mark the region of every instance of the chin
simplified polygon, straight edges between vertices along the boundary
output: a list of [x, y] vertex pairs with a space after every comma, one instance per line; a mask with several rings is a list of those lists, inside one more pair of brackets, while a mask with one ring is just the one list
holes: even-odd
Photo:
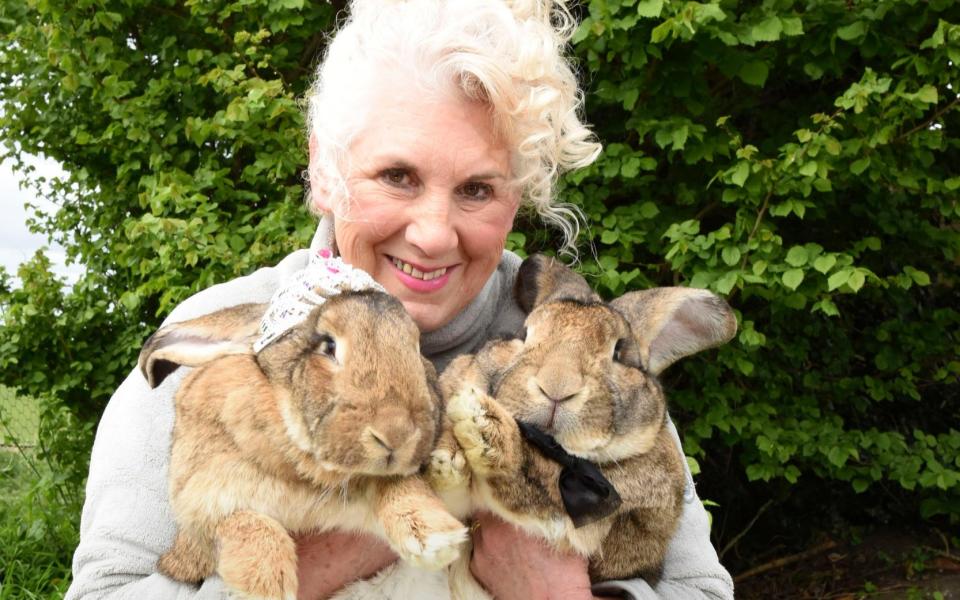
[[411, 313], [412, 318], [417, 325], [421, 333], [428, 333], [439, 329], [448, 323], [450, 319], [440, 321], [435, 315], [430, 315], [428, 310], [423, 314]]

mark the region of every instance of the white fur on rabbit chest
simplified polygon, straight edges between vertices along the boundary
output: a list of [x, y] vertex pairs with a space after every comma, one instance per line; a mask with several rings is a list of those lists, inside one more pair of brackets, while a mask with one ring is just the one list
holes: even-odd
[[[330, 488], [319, 494], [315, 485], [297, 484], [271, 476], [246, 462], [231, 461], [195, 474], [186, 483], [182, 491], [174, 497], [172, 505], [180, 523], [196, 523], [216, 515], [223, 517], [239, 510], [249, 510], [274, 518], [289, 531], [303, 533], [315, 530], [320, 526], [324, 529], [362, 530], [382, 536], [384, 531], [374, 516], [365, 493], [362, 498], [354, 492], [349, 500], [338, 488]], [[214, 496], [208, 492], [215, 488], [220, 492]]]

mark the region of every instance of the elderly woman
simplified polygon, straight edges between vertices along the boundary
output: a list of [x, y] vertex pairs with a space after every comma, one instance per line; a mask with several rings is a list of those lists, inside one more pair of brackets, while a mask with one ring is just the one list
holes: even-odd
[[[568, 247], [577, 235], [574, 214], [553, 202], [552, 187], [559, 172], [591, 163], [600, 150], [576, 115], [580, 98], [573, 72], [561, 53], [573, 26], [564, 8], [542, 0], [411, 0], [404, 2], [354, 0], [348, 19], [331, 43], [309, 97], [310, 205], [323, 216], [313, 245], [334, 248], [345, 261], [364, 270], [400, 300], [422, 331], [421, 351], [440, 368], [457, 355], [474, 351], [493, 336], [519, 332], [524, 316], [510, 293], [520, 259], [503, 248], [518, 208], [528, 206], [564, 230]], [[153, 391], [137, 370], [119, 388], [103, 415], [94, 448], [69, 598], [221, 598], [223, 583], [214, 576], [198, 587], [177, 583], [156, 572], [157, 558], [172, 544], [174, 529], [166, 481], [173, 416], [172, 398], [184, 375], [178, 371]], [[732, 584], [711, 546], [706, 515], [689, 478], [682, 520], [668, 553], [662, 578], [652, 586], [642, 580], [590, 584], [583, 557], [555, 554], [539, 541], [488, 515], [479, 515], [471, 568], [477, 579], [498, 599], [577, 598], [605, 594], [642, 598], [732, 598]], [[326, 598], [355, 579], [369, 577], [397, 559], [382, 541], [349, 533], [331, 532], [304, 537], [297, 542], [301, 599]], [[169, 320], [181, 320], [244, 302], [266, 302], [286, 278], [306, 265], [308, 251], [295, 252], [276, 266], [203, 291], [177, 307]]]

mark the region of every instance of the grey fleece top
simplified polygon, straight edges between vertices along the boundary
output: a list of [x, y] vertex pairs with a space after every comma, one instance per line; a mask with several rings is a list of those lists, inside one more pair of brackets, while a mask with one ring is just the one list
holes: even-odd
[[[157, 558], [172, 545], [176, 527], [169, 502], [167, 477], [174, 417], [173, 398], [188, 369], [180, 368], [155, 389], [150, 389], [140, 372], [135, 368], [113, 395], [101, 418], [92, 452], [81, 524], [81, 538], [73, 559], [73, 582], [65, 597], [69, 600], [102, 598], [148, 600], [228, 598], [220, 577], [210, 577], [199, 587], [174, 581], [156, 572]], [[733, 598], [733, 584], [710, 542], [707, 514], [697, 496], [689, 473], [681, 522], [667, 553], [662, 579], [653, 587], [641, 579], [598, 584], [593, 591], [624, 594], [637, 599], [667, 598], [681, 600], [700, 598], [720, 599]], [[475, 300], [459, 316], [439, 330], [422, 335], [421, 350], [441, 369], [456, 355], [475, 351], [492, 336], [519, 332], [525, 315], [513, 299], [512, 286], [521, 259], [505, 251], [499, 266]], [[260, 269], [254, 273], [204, 290], [177, 306], [166, 322], [184, 321], [228, 306], [252, 302], [268, 302], [281, 283], [307, 264], [308, 251], [300, 249], [273, 267]], [[332, 227], [324, 220], [318, 230], [313, 246], [332, 246]]]

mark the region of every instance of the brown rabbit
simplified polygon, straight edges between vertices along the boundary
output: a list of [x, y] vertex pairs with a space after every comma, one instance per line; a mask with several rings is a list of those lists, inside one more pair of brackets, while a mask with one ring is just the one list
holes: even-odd
[[[457, 358], [441, 375], [441, 387], [448, 400], [447, 414], [463, 456], [447, 442], [435, 451], [429, 472], [437, 488], [453, 487], [462, 476], [457, 467], [465, 462], [472, 473], [471, 495], [474, 507], [482, 507], [564, 549], [588, 556], [592, 581], [638, 577], [658, 580], [667, 545], [675, 530], [681, 512], [685, 483], [684, 456], [667, 428], [666, 400], [656, 376], [678, 359], [730, 340], [736, 331], [736, 320], [727, 303], [704, 289], [661, 288], [629, 293], [605, 305], [578, 274], [549, 258], [535, 255], [522, 263], [516, 286], [517, 300], [527, 313], [525, 339], [489, 342], [478, 354]], [[570, 456], [596, 463], [623, 503], [605, 506], [608, 514], [571, 518], [560, 492], [561, 465], [524, 440], [518, 421], [551, 435]], [[451, 570], [453, 597], [484, 597], [462, 560]]]
[[176, 413], [170, 470], [170, 493], [178, 531], [173, 547], [160, 558], [159, 569], [177, 580], [196, 582], [217, 571], [231, 591], [243, 597], [293, 600], [297, 595], [296, 556], [292, 534], [335, 528], [371, 532], [385, 538], [400, 557], [420, 567], [439, 569], [455, 559], [467, 533], [417, 473], [435, 446], [443, 410], [433, 367], [419, 355], [419, 330], [398, 301], [383, 292], [346, 292], [326, 300], [302, 322], [254, 355], [251, 347], [267, 305], [240, 305], [189, 321], [163, 327], [148, 340], [140, 356], [140, 368], [153, 388], [179, 365], [199, 367], [186, 377], [175, 396]]

